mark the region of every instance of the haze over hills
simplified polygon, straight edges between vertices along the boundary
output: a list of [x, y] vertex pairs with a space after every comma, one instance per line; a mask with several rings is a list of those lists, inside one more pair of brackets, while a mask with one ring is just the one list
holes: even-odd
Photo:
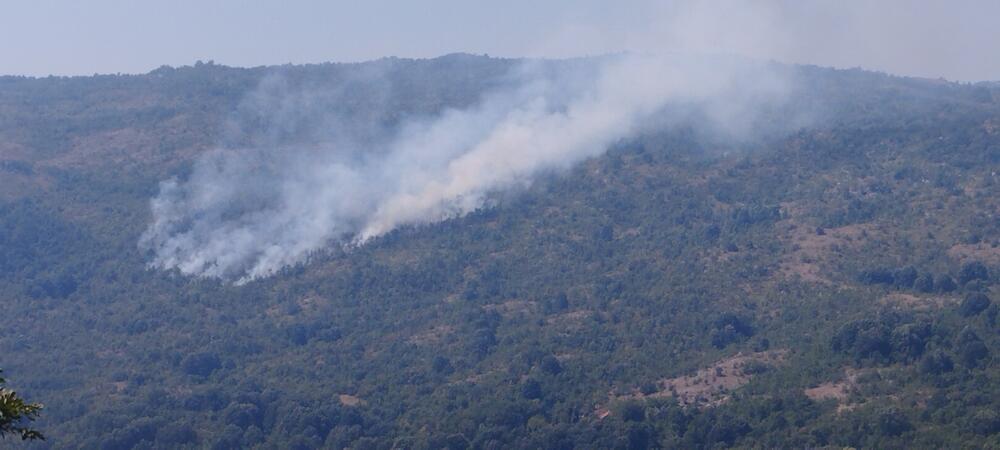
[[952, 83], [867, 72], [747, 61], [655, 61], [623, 55], [563, 60], [522, 60], [455, 54], [426, 60], [388, 58], [366, 63], [237, 68], [202, 63], [140, 75], [51, 78], [0, 77], [0, 366], [20, 393], [47, 406], [39, 423], [49, 439], [28, 448], [437, 448], [986, 447], [1000, 445], [1000, 374], [997, 370], [1000, 255], [1000, 89], [996, 83]]

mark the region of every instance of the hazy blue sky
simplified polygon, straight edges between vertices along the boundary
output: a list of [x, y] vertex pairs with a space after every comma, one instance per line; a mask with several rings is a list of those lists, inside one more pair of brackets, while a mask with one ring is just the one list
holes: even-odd
[[162, 65], [188, 65], [199, 59], [237, 66], [374, 59], [381, 56], [430, 57], [452, 52], [487, 53], [500, 56], [572, 56], [623, 50], [646, 51], [720, 51], [781, 60], [847, 67], [858, 66], [901, 74], [965, 80], [1000, 79], [1000, 0], [933, 1], [929, 0], [834, 1], [830, 0], [715, 1], [711, 2], [675, 1], [521, 0], [487, 1], [457, 0], [367, 1], [137, 0], [3, 0], [0, 4], [0, 73], [29, 75], [145, 72]]

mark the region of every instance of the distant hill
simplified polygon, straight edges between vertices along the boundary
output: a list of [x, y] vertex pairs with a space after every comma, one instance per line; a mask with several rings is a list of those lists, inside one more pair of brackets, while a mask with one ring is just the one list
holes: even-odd
[[[864, 71], [781, 65], [799, 83], [788, 108], [771, 111], [761, 126], [781, 130], [750, 141], [712, 140], [694, 126], [648, 127], [582, 164], [496, 198], [487, 208], [440, 223], [400, 228], [359, 247], [331, 247], [278, 274], [242, 285], [147, 268], [150, 256], [138, 247], [160, 180], [189, 173], [194, 159], [218, 144], [227, 117], [264, 78], [277, 73], [296, 84], [344, 87], [330, 106], [390, 128], [406, 118], [468, 106], [503, 82], [520, 60], [451, 55], [429, 60], [387, 59], [357, 64], [235, 68], [209, 64], [156, 70], [144, 75], [49, 78], [0, 77], [0, 366], [11, 387], [46, 406], [37, 425], [49, 440], [27, 448], [617, 448], [808, 447], [939, 448], [1000, 446], [1000, 122], [1000, 88], [996, 83], [964, 84], [896, 77]], [[367, 101], [382, 95], [392, 114], [374, 114]], [[538, 64], [589, 64], [583, 59]]]

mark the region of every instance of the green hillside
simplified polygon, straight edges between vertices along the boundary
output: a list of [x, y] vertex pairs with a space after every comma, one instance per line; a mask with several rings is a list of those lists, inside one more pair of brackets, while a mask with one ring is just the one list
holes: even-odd
[[[760, 128], [778, 130], [750, 140], [714, 139], [692, 123], [652, 128], [614, 144], [604, 155], [497, 197], [473, 214], [428, 225], [404, 227], [356, 248], [332, 246], [274, 276], [242, 284], [147, 268], [150, 255], [136, 245], [150, 221], [149, 203], [162, 179], [189, 174], [194, 159], [218, 143], [225, 119], [265, 77], [279, 73], [293, 83], [346, 87], [330, 106], [389, 128], [408, 117], [468, 106], [505, 79], [519, 61], [453, 54], [435, 59], [241, 69], [208, 64], [129, 75], [76, 78], [0, 78], [0, 362], [8, 386], [46, 406], [34, 424], [48, 439], [23, 448], [477, 448], [698, 448], [745, 447], [1000, 448], [1000, 86], [902, 78], [864, 71], [792, 66], [779, 68], [800, 82], [788, 105], [763, 117]], [[388, 87], [390, 108], [373, 110], [367, 101]], [[587, 65], [586, 59], [546, 63]]]

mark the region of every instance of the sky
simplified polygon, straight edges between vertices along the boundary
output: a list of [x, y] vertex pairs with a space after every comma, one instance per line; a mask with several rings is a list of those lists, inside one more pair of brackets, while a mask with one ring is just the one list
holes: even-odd
[[965, 81], [1000, 80], [1000, 25], [1000, 2], [993, 0], [841, 0], [675, 1], [525, 0], [483, 1], [461, 0], [272, 1], [246, 0], [0, 0], [0, 74], [29, 75], [88, 75], [96, 73], [145, 73], [162, 65], [181, 66], [200, 60], [235, 66], [362, 61], [387, 56], [424, 58], [459, 52], [499, 56], [570, 57], [622, 51], [662, 53], [677, 52], [731, 53], [764, 59], [847, 68], [856, 66], [895, 74]]

